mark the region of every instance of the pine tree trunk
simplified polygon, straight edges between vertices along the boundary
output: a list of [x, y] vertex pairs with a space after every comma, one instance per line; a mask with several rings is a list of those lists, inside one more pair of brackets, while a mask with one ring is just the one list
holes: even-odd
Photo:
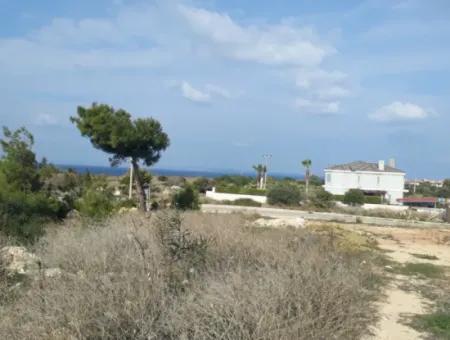
[[138, 196], [139, 200], [139, 209], [144, 212], [146, 211], [146, 196], [142, 181], [140, 176], [139, 167], [137, 161], [138, 160], [133, 159], [132, 162], [133, 169], [135, 182]]

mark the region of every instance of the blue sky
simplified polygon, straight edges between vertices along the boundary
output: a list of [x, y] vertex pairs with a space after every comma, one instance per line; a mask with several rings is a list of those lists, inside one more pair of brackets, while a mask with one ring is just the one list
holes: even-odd
[[35, 135], [37, 153], [56, 163], [106, 165], [108, 155], [92, 148], [69, 121], [79, 105], [89, 105], [95, 101], [126, 109], [136, 117], [152, 116], [160, 120], [171, 139], [171, 145], [157, 166], [167, 168], [248, 170], [254, 164], [262, 161], [261, 154], [272, 153], [272, 170], [279, 172], [301, 172], [300, 160], [312, 158], [314, 172], [320, 174], [327, 165], [357, 160], [396, 159], [399, 167], [407, 172], [408, 177], [450, 177], [450, 115], [450, 2], [443, 0], [422, 1], [412, 0], [322, 1], [318, 0], [242, 1], [235, 0], [95, 1], [25, 1], [0, 0], [2, 19], [0, 26], [0, 124], [14, 128], [24, 125]]

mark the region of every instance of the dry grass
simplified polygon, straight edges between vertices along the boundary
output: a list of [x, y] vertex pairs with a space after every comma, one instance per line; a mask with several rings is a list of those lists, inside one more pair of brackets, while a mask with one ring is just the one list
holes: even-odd
[[246, 219], [239, 215], [212, 215], [197, 213], [185, 213], [181, 229], [176, 216], [164, 214], [149, 219], [140, 215], [115, 217], [102, 226], [90, 227], [73, 226], [63, 228], [45, 237], [35, 250], [46, 267], [59, 267], [64, 274], [55, 278], [38, 278], [29, 282], [18, 298], [0, 306], [0, 338], [5, 339], [244, 339], [356, 339], [367, 333], [376, 313], [370, 302], [376, 295], [371, 267], [353, 252], [349, 255], [336, 245], [336, 238], [300, 230], [275, 230], [246, 227]]

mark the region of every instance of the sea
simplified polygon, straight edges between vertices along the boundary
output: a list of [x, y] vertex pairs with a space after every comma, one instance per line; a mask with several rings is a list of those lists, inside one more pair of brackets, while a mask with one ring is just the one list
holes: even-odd
[[[159, 176], [171, 176], [194, 177], [201, 177], [214, 178], [226, 175], [231, 175], [256, 176], [254, 171], [224, 170], [194, 170], [174, 169], [156, 168], [146, 169], [153, 174]], [[59, 169], [64, 170], [72, 169], [78, 173], [82, 173], [101, 174], [111, 176], [123, 176], [128, 170], [128, 168], [122, 167], [97, 166], [89, 165], [74, 165], [60, 164], [56, 165]], [[274, 172], [269, 172], [268, 175], [275, 178], [284, 178], [286, 177], [298, 179], [302, 179], [305, 177], [301, 174]]]

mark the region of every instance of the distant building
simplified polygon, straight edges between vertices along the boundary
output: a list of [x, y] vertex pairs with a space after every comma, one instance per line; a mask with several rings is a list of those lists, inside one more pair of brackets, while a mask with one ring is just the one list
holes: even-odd
[[428, 184], [433, 187], [440, 188], [442, 188], [444, 180], [440, 180], [424, 179], [415, 179], [413, 180], [407, 180], [405, 184], [411, 188], [415, 191], [415, 188], [420, 185], [424, 184]]
[[383, 197], [386, 202], [392, 204], [401, 204], [397, 199], [402, 199], [405, 191], [405, 172], [395, 167], [395, 161], [391, 159], [387, 165], [381, 160], [376, 163], [358, 161], [345, 164], [331, 166], [325, 169], [325, 190], [334, 195], [344, 195], [350, 189], [360, 189], [367, 195], [379, 196]]

